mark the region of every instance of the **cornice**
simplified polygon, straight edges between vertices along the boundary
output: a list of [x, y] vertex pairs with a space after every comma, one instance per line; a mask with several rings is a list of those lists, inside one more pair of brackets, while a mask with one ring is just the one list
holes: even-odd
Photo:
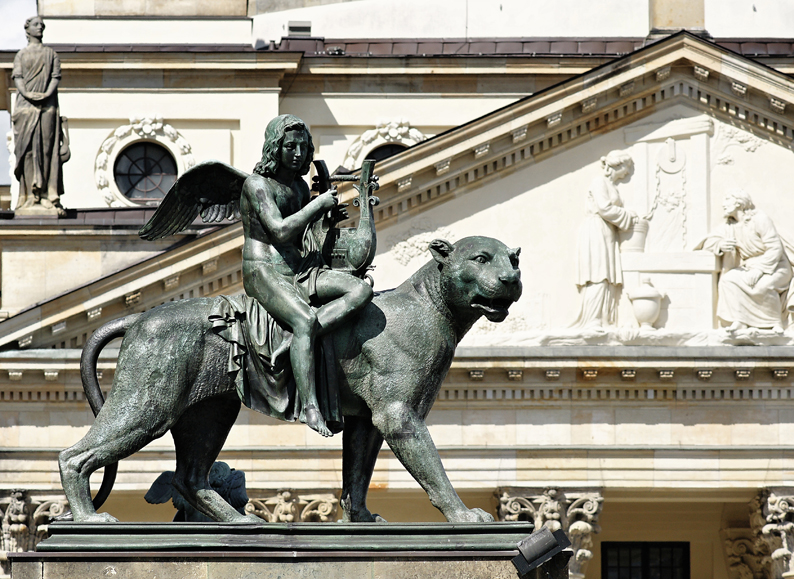
[[[792, 384], [790, 347], [759, 347], [757, 354], [748, 354], [752, 347], [716, 348], [653, 348], [644, 350], [661, 350], [658, 356], [610, 356], [605, 350], [602, 356], [576, 356], [578, 348], [550, 348], [546, 355], [533, 357], [532, 352], [516, 352], [510, 356], [500, 355], [487, 349], [466, 348], [458, 353], [438, 395], [436, 408], [504, 408], [570, 405], [638, 405], [667, 406], [675, 404], [765, 405], [794, 408], [794, 388]], [[42, 404], [83, 403], [84, 398], [79, 371], [80, 350], [76, 348], [35, 349], [0, 352], [0, 401], [10, 404]], [[104, 390], [109, 389], [114, 373], [118, 350], [108, 349], [103, 352], [98, 365]], [[727, 354], [730, 349], [736, 354], [733, 358]]]
[[241, 281], [239, 270], [241, 266], [240, 255], [243, 241], [242, 226], [239, 222], [215, 230], [184, 245], [178, 246], [130, 267], [87, 284], [23, 311], [0, 323], [0, 346], [17, 342], [24, 347], [76, 347], [82, 345], [86, 335], [110, 319], [150, 308], [170, 300], [238, 291]]

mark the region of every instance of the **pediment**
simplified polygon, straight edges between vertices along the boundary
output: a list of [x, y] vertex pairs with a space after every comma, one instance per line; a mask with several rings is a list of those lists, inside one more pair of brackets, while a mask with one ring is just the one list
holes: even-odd
[[[378, 164], [381, 203], [375, 214], [381, 228], [418, 214], [435, 205], [479, 189], [487, 182], [504, 177], [520, 169], [587, 142], [597, 136], [613, 131], [679, 104], [753, 133], [766, 140], [789, 148], [794, 134], [794, 82], [787, 76], [759, 63], [685, 32], [681, 32], [637, 51], [423, 142]], [[352, 198], [353, 192], [342, 189], [342, 193]]]

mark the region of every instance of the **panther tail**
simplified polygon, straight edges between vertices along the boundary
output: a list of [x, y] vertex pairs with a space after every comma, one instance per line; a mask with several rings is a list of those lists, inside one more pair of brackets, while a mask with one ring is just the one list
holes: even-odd
[[[98, 414], [105, 402], [97, 376], [97, 364], [100, 353], [107, 344], [116, 338], [123, 337], [132, 323], [136, 321], [140, 314], [134, 314], [110, 322], [97, 329], [87, 341], [83, 349], [80, 366], [82, 383], [86, 397], [95, 417]], [[118, 462], [105, 466], [103, 478], [100, 488], [93, 500], [94, 508], [98, 509], [108, 497], [114, 484], [118, 468]]]

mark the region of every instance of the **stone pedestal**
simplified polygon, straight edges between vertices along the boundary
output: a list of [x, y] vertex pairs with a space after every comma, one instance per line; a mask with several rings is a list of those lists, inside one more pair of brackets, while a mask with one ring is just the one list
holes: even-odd
[[312, 523], [255, 525], [147, 523], [127, 524], [89, 524], [55, 523], [50, 526], [51, 537], [39, 544], [37, 552], [10, 554], [13, 579], [71, 579], [75, 577], [114, 577], [118, 579], [147, 579], [155, 576], [161, 579], [230, 579], [255, 577], [288, 579], [370, 577], [382, 578], [465, 577], [472, 579], [513, 579], [518, 575], [510, 560], [518, 554], [517, 543], [533, 532], [534, 524], [523, 523], [462, 524], [374, 524]]

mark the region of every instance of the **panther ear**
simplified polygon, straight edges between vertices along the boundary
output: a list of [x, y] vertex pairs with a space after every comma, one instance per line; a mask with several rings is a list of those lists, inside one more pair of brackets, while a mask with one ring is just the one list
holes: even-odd
[[510, 248], [510, 252], [516, 256], [514, 257], [519, 257], [521, 252], [521, 248], [519, 247], [511, 249]]
[[448, 241], [440, 239], [435, 239], [429, 243], [429, 249], [436, 261], [441, 264], [447, 264], [449, 261], [449, 255], [454, 251], [454, 247]]

